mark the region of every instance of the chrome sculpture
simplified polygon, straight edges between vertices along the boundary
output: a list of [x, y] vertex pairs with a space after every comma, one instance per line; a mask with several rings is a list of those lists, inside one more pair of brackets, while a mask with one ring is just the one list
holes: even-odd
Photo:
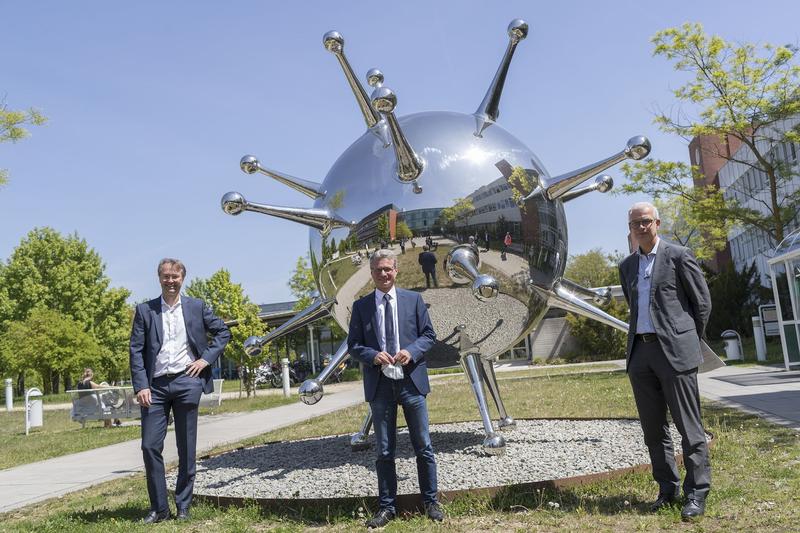
[[[343, 152], [320, 184], [262, 167], [254, 156], [245, 156], [240, 163], [243, 172], [263, 174], [314, 199], [312, 208], [272, 206], [247, 202], [240, 193], [228, 192], [222, 199], [222, 209], [233, 216], [251, 210], [309, 225], [311, 265], [322, 297], [295, 322], [299, 324], [328, 311], [346, 331], [352, 302], [371, 289], [368, 262], [351, 261], [352, 253], [375, 250], [380, 240], [376, 230], [377, 220], [405, 221], [419, 237], [430, 235], [447, 250], [445, 282], [423, 293], [439, 340], [426, 358], [430, 367], [462, 365], [472, 387], [486, 433], [484, 448], [487, 453], [502, 453], [506, 441], [493, 425], [484, 392], [485, 386], [499, 412], [498, 430], [515, 427], [501, 400], [493, 365], [499, 355], [524, 340], [550, 307], [562, 308], [627, 332], [628, 325], [586, 301], [602, 304], [610, 299], [610, 290], [585, 288], [563, 277], [568, 254], [567, 224], [563, 204], [593, 191], [606, 192], [614, 185], [610, 176], [598, 176], [592, 185], [578, 187], [587, 180], [625, 159], [639, 160], [650, 154], [650, 142], [643, 136], [632, 137], [620, 152], [570, 173], [552, 177], [532, 151], [498, 124], [500, 98], [512, 57], [519, 43], [528, 36], [528, 24], [517, 18], [508, 25], [508, 44], [498, 69], [480, 105], [473, 114], [441, 111], [395, 116], [399, 98], [384, 82], [383, 72], [372, 68], [366, 75], [373, 92], [368, 98], [344, 54], [344, 38], [337, 32], [326, 32], [322, 44], [337, 58], [366, 123], [366, 131]], [[304, 403], [313, 404], [322, 398], [325, 379], [348, 355], [344, 342], [321, 375], [302, 384], [299, 392]], [[502, 255], [497, 251], [479, 252], [470, 235], [482, 242], [488, 233], [495, 244], [501, 244], [506, 232], [512, 233], [514, 245]], [[353, 448], [365, 447], [371, 423], [369, 414], [351, 442]], [[262, 338], [248, 339], [246, 348], [252, 353], [296, 324]]]

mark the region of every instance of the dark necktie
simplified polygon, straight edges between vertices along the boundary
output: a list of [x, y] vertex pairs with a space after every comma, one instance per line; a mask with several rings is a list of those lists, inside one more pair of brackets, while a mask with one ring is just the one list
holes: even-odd
[[391, 355], [395, 355], [396, 343], [396, 334], [394, 329], [393, 312], [390, 303], [390, 296], [386, 293], [383, 298], [384, 304], [384, 318], [385, 336], [386, 340], [385, 345], [385, 351]]

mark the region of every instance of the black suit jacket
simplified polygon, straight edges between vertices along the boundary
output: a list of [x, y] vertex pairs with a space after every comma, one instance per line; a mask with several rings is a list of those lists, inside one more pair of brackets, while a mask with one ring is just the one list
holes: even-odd
[[[199, 374], [204, 380], [204, 393], [213, 392], [213, 384], [211, 378], [211, 366], [222, 353], [230, 338], [230, 331], [221, 319], [216, 316], [202, 300], [181, 295], [181, 303], [188, 341], [193, 354], [210, 364]], [[133, 388], [136, 393], [143, 389], [150, 388], [156, 359], [162, 345], [163, 335], [163, 326], [161, 306], [161, 297], [137, 305], [132, 330], [130, 344], [130, 360]], [[209, 334], [212, 340], [209, 344]]]
[[[679, 372], [690, 370], [699, 366], [703, 361], [700, 340], [703, 336], [711, 310], [710, 293], [704, 276], [696, 260], [688, 248], [668, 243], [660, 239], [651, 276], [651, 284], [649, 297], [651, 318], [659, 344], [672, 367]], [[620, 263], [619, 268], [622, 289], [631, 311], [627, 348], [627, 361], [629, 362], [637, 325], [638, 313], [638, 272], [639, 254], [634, 252]]]
[[418, 258], [418, 262], [422, 267], [423, 273], [428, 273], [435, 272], [435, 267], [438, 261], [435, 254], [429, 251], [425, 252], [421, 252]]

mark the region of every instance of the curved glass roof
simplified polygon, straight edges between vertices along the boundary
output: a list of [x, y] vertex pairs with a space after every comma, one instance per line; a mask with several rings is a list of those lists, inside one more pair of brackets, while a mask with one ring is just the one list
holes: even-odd
[[774, 257], [785, 254], [792, 251], [800, 249], [800, 228], [798, 228], [785, 237], [781, 243], [777, 246], [775, 250]]

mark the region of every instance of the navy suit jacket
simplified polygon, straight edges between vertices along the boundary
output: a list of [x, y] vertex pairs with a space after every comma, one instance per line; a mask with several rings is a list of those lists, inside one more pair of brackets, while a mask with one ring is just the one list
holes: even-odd
[[432, 252], [429, 251], [425, 252], [421, 252], [418, 258], [418, 262], [422, 267], [423, 273], [430, 273], [435, 272], [436, 265], [438, 261], [435, 255]]
[[[199, 374], [204, 380], [204, 393], [210, 393], [214, 390], [211, 378], [211, 366], [222, 353], [231, 336], [227, 327], [202, 300], [181, 295], [181, 302], [188, 342], [194, 355], [210, 364]], [[156, 358], [161, 348], [163, 337], [163, 326], [161, 306], [161, 297], [137, 305], [132, 330], [130, 344], [130, 360], [133, 388], [136, 393], [151, 386]], [[209, 344], [209, 334], [212, 340]]]
[[[420, 394], [427, 395], [430, 391], [425, 354], [436, 343], [436, 336], [425, 304], [420, 294], [412, 291], [396, 288], [399, 337], [400, 349], [406, 349], [411, 355], [412, 361], [403, 367], [404, 374], [410, 377]], [[374, 399], [381, 373], [381, 366], [374, 364], [374, 358], [381, 350], [378, 339], [376, 315], [375, 292], [372, 291], [354, 303], [349, 327], [348, 346], [351, 356], [363, 363], [365, 400], [369, 402]]]

